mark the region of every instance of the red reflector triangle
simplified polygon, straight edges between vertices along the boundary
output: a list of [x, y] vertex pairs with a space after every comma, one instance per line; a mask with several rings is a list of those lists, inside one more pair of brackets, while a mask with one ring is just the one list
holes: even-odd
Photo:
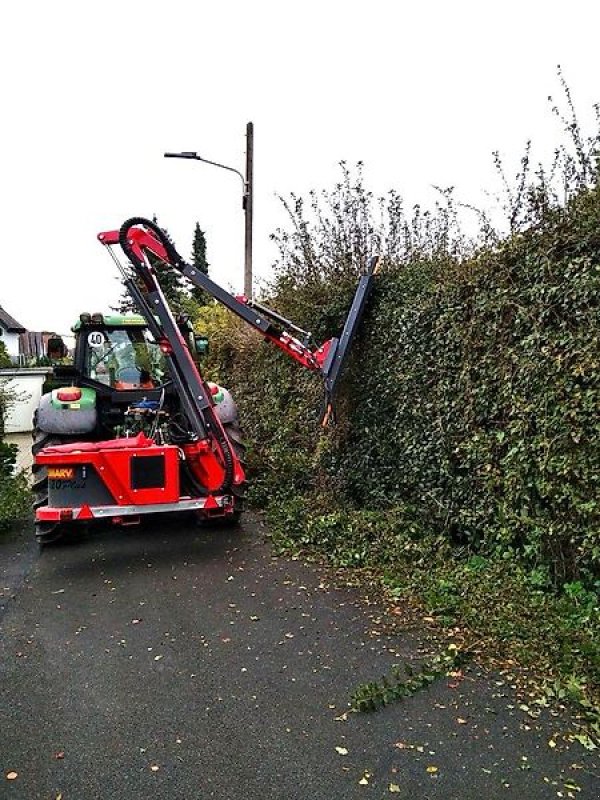
[[77, 519], [92, 519], [93, 515], [90, 508], [88, 504], [84, 504], [81, 508]]
[[219, 506], [217, 502], [213, 496], [208, 496], [206, 499], [204, 506], [204, 509], [211, 509], [218, 508]]

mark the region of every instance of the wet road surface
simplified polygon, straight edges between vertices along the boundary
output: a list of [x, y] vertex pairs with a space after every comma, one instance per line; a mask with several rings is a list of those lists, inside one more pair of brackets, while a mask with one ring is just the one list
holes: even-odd
[[350, 693], [362, 682], [379, 679], [393, 665], [419, 656], [419, 642], [414, 632], [382, 633], [378, 607], [366, 604], [359, 590], [332, 587], [324, 569], [272, 555], [259, 521], [250, 519], [239, 531], [199, 528], [180, 520], [127, 531], [109, 528], [86, 535], [79, 544], [38, 551], [28, 537], [0, 540], [0, 768], [0, 798], [26, 800], [123, 800], [220, 798], [324, 800], [374, 797], [468, 799], [599, 797], [598, 761], [579, 744], [564, 740], [565, 722], [546, 713], [534, 721], [521, 710], [507, 676], [489, 676], [471, 668], [461, 680], [444, 679], [402, 703], [373, 714], [347, 713]]

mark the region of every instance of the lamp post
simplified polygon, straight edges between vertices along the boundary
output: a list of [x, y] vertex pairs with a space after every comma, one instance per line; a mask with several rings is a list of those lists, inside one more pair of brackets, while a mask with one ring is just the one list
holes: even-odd
[[237, 174], [241, 178], [243, 191], [242, 203], [244, 211], [245, 225], [244, 264], [244, 293], [248, 298], [252, 298], [252, 235], [253, 213], [253, 122], [248, 122], [246, 128], [246, 137], [247, 141], [246, 152], [246, 177], [235, 168], [201, 157], [196, 151], [184, 151], [177, 153], [170, 152], [164, 153], [164, 158], [179, 158], [199, 161]]

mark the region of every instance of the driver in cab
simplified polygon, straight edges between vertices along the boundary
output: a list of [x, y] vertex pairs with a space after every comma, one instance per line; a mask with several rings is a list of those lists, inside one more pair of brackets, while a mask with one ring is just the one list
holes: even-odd
[[152, 378], [150, 372], [146, 369], [143, 368], [139, 370], [139, 380], [136, 382], [130, 382], [117, 379], [115, 382], [114, 388], [118, 390], [139, 389], [137, 388], [150, 389], [155, 388], [156, 384]]

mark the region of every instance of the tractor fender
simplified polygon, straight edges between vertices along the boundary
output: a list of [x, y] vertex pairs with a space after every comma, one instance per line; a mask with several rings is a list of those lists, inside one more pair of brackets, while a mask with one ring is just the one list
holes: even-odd
[[35, 424], [38, 429], [48, 434], [67, 435], [75, 435], [86, 434], [94, 431], [97, 425], [97, 412], [94, 392], [93, 397], [88, 393], [94, 390], [85, 389], [86, 395], [85, 402], [60, 403], [56, 397], [58, 390], [56, 389], [42, 396], [40, 403], [35, 414]]
[[218, 386], [218, 392], [212, 397], [215, 402], [215, 410], [222, 424], [226, 425], [238, 420], [238, 411], [237, 406], [230, 392], [224, 387]]

